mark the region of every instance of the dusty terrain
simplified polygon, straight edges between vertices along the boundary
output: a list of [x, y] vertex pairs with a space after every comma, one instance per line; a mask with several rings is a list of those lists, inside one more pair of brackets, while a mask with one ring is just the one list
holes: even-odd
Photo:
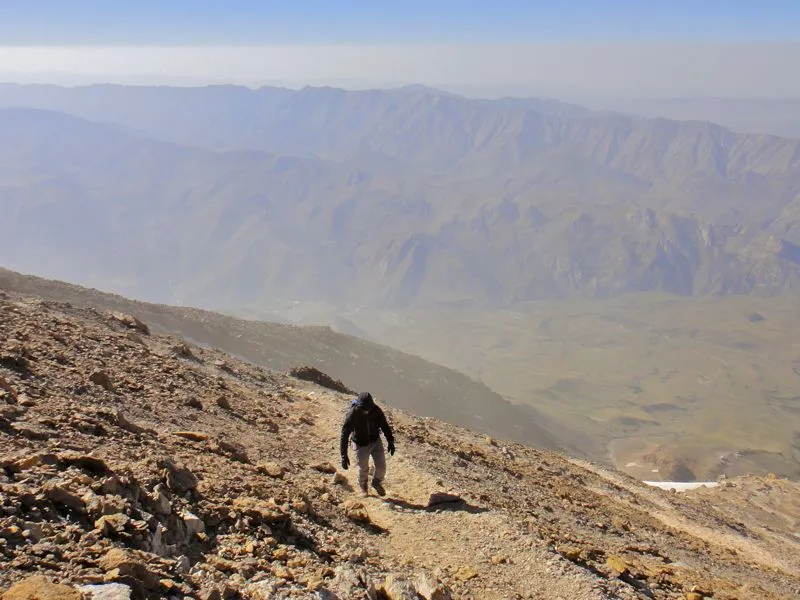
[[[0, 293], [0, 542], [2, 599], [103, 597], [192, 598], [530, 598], [574, 600], [611, 598], [784, 599], [800, 597], [800, 538], [796, 535], [798, 484], [775, 478], [733, 478], [714, 490], [674, 494], [647, 487], [628, 476], [554, 453], [492, 439], [439, 421], [386, 409], [397, 436], [397, 454], [390, 458], [386, 497], [359, 498], [352, 490], [353, 470], [337, 473], [337, 434], [350, 396], [154, 332], [133, 318], [12, 293]], [[439, 492], [455, 494], [460, 500], [435, 504]]]

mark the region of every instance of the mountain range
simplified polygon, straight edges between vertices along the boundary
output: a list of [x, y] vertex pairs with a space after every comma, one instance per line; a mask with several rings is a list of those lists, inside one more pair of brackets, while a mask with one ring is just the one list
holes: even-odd
[[9, 267], [90, 284], [102, 281], [114, 291], [159, 301], [223, 308], [257, 308], [289, 301], [322, 301], [338, 307], [511, 306], [520, 301], [577, 296], [611, 297], [628, 292], [657, 290], [677, 294], [773, 294], [797, 290], [800, 256], [800, 141], [771, 136], [738, 134], [709, 123], [630, 118], [552, 102], [532, 100], [474, 100], [421, 87], [353, 92], [329, 88], [288, 89], [223, 86], [196, 88], [93, 86], [74, 88], [4, 85], [0, 92], [0, 164], [0, 199], [4, 207], [0, 255]]

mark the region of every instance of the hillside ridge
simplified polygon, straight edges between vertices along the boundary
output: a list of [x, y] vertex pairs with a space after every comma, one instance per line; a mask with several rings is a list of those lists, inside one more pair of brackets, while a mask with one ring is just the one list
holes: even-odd
[[784, 599], [800, 593], [800, 541], [757, 510], [750, 500], [772, 498], [788, 517], [800, 490], [795, 483], [775, 478], [733, 479], [712, 492], [733, 512], [718, 508], [702, 493], [669, 494], [612, 471], [386, 407], [397, 438], [397, 454], [389, 460], [386, 497], [354, 497], [351, 472], [336, 472], [337, 434], [349, 396], [153, 331], [142, 315], [125, 315], [4, 291], [0, 295], [0, 435], [4, 449], [0, 459], [0, 552], [7, 567], [0, 575], [5, 600], [37, 593], [66, 598], [115, 593], [137, 598], [408, 598], [498, 599], [503, 598], [572, 599]]

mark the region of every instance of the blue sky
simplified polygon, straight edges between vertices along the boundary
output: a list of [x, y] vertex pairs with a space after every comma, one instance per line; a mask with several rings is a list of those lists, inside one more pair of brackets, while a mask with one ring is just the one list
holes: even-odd
[[788, 41], [800, 39], [800, 0], [553, 0], [549, 1], [399, 0], [326, 0], [137, 0], [0, 0], [0, 45], [127, 44], [285, 44], [478, 43], [568, 41]]

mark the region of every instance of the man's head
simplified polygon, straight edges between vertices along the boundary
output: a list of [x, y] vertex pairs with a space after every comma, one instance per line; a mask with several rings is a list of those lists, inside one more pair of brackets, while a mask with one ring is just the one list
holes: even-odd
[[358, 409], [368, 413], [374, 405], [374, 400], [369, 392], [363, 392], [358, 395], [356, 402]]

